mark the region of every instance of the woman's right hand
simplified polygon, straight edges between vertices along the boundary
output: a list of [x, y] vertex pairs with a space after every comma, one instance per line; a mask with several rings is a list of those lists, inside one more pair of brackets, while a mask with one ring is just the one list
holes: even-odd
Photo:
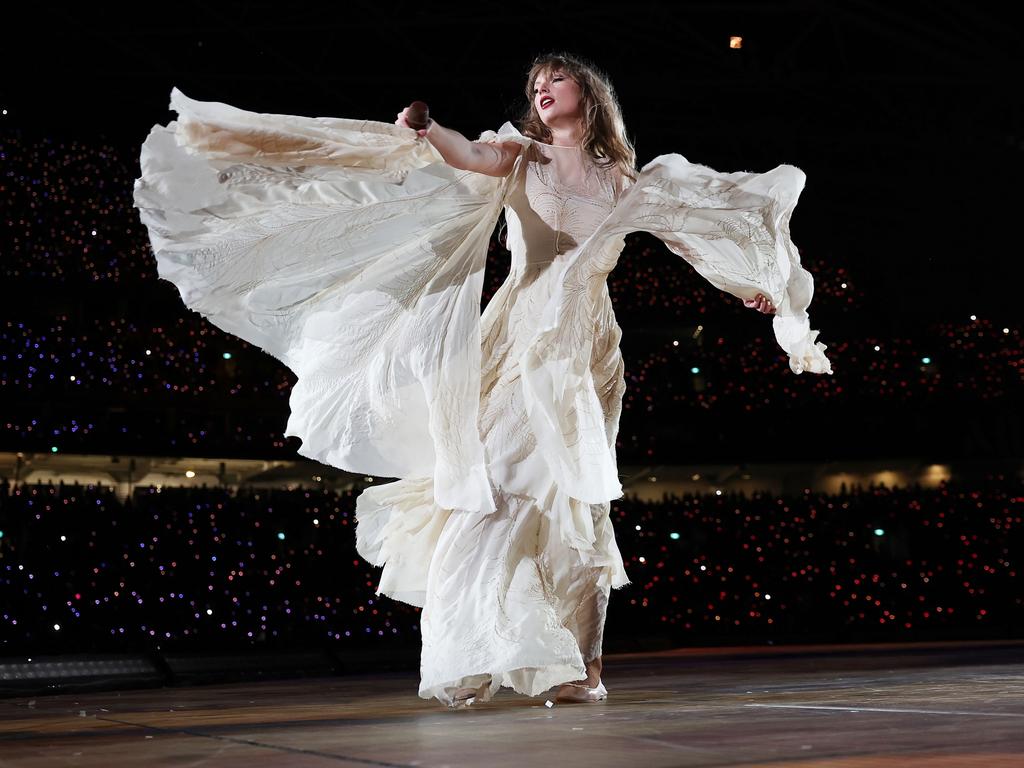
[[[407, 116], [409, 109], [408, 105], [401, 112], [397, 113], [397, 118], [394, 124], [406, 127], [411, 128], [407, 121]], [[427, 127], [417, 130], [417, 134], [420, 136], [425, 136], [433, 125], [434, 123], [433, 119], [428, 117]]]

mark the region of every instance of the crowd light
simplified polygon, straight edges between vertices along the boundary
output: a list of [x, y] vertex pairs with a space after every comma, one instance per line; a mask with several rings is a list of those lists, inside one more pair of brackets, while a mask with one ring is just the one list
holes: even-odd
[[[101, 487], [34, 485], [17, 486], [8, 498], [19, 533], [4, 537], [0, 588], [7, 597], [0, 618], [6, 636], [28, 647], [48, 637], [51, 651], [95, 645], [99, 635], [138, 644], [153, 637], [180, 648], [192, 643], [262, 643], [286, 636], [307, 640], [326, 632], [335, 640], [382, 633], [418, 636], [418, 611], [375, 594], [380, 573], [353, 552], [356, 491], [335, 492], [316, 487], [254, 492], [187, 486], [136, 489], [132, 508], [123, 507]], [[784, 624], [833, 622], [837, 632], [891, 624], [895, 632], [916, 627], [960, 627], [1011, 620], [1020, 579], [1006, 553], [1007, 536], [1024, 523], [1007, 500], [1024, 496], [1024, 485], [970, 491], [971, 510], [956, 502], [966, 491], [943, 480], [937, 489], [901, 490], [882, 485], [830, 495], [804, 488], [792, 496], [666, 493], [658, 503], [628, 496], [614, 501], [610, 513], [631, 584], [614, 594], [613, 616], [637, 628], [647, 621], [695, 633], [727, 626], [744, 636]], [[325, 507], [340, 524], [302, 535], [286, 548], [265, 546], [268, 539], [282, 542], [285, 532], [270, 526], [282, 516], [322, 523]], [[43, 544], [58, 519], [76, 527], [59, 534], [77, 544], [56, 561]], [[54, 621], [54, 609], [67, 605], [75, 624]], [[128, 540], [121, 534], [130, 519], [137, 535]], [[879, 516], [891, 518], [892, 524], [878, 525]]]

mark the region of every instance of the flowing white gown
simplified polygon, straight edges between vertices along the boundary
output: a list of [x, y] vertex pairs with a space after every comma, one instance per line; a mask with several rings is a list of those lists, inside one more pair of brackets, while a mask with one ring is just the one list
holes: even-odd
[[[478, 140], [518, 142], [523, 148], [509, 176], [498, 178], [452, 168], [413, 130], [381, 122], [252, 113], [217, 102], [197, 102], [174, 88], [170, 101], [179, 119], [153, 128], [142, 148], [134, 201], [149, 232], [161, 277], [176, 284], [184, 303], [214, 324], [277, 357], [296, 374], [286, 434], [301, 438], [300, 454], [350, 471], [401, 479], [367, 488], [357, 499], [357, 550], [368, 562], [383, 567], [377, 592], [422, 608], [421, 697], [449, 703], [459, 687], [480, 687], [479, 699], [488, 701], [503, 685], [530, 696], [586, 675], [585, 662], [600, 655], [609, 591], [629, 583], [610, 519], [610, 502], [623, 495], [616, 468], [615, 443], [625, 386], [617, 326], [606, 283], [630, 231], [650, 231], [719, 289], [744, 299], [764, 292], [778, 308], [772, 326], [794, 372], [833, 372], [806, 314], [814, 284], [790, 238], [789, 222], [806, 178], [798, 168], [785, 164], [765, 173], [721, 173], [671, 153], [643, 166], [635, 184], [574, 148], [550, 146], [521, 135], [509, 122]], [[504, 208], [512, 263], [509, 276], [480, 315], [482, 280], [491, 233]]]

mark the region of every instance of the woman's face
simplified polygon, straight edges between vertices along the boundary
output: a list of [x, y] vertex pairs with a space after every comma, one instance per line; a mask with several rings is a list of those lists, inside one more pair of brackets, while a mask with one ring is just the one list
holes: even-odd
[[543, 123], [550, 127], [567, 121], [580, 119], [581, 90], [578, 84], [566, 74], [556, 70], [549, 74], [542, 72], [536, 78], [533, 89], [533, 103]]

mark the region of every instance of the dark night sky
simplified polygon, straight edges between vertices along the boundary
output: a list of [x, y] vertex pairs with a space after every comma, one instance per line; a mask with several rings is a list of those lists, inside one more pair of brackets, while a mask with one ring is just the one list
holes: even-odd
[[[60, 138], [104, 139], [133, 152], [153, 123], [174, 119], [166, 107], [172, 85], [196, 99], [226, 102], [252, 111], [392, 120], [413, 98], [428, 101], [435, 119], [472, 137], [519, 114], [525, 73], [533, 56], [552, 49], [582, 54], [607, 72], [617, 90], [641, 166], [659, 153], [675, 152], [723, 171], [768, 169], [782, 162], [798, 165], [809, 180], [791, 224], [795, 241], [809, 257], [844, 263], [873, 297], [874, 315], [895, 324], [907, 309], [941, 318], [953, 312], [1014, 312], [1024, 270], [1015, 233], [1024, 147], [1020, 86], [1021, 63], [1020, 26], [1001, 16], [996, 3], [770, 2], [538, 2], [459, 4], [254, 2], [153, 4], [159, 15], [137, 5], [37, 4], [4, 26], [1, 130], [13, 128]], [[729, 35], [744, 35], [744, 49], [729, 50]]]

